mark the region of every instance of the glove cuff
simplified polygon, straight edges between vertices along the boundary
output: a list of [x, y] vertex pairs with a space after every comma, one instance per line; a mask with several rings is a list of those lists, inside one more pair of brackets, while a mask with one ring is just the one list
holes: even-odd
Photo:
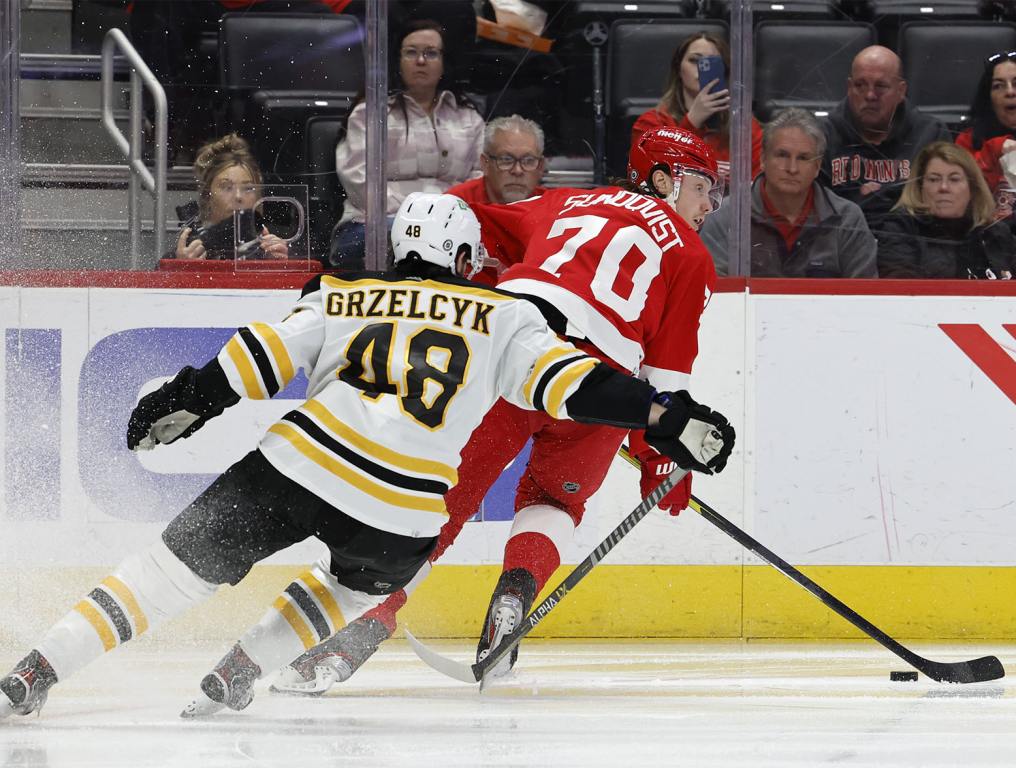
[[194, 379], [194, 404], [199, 409], [199, 415], [206, 416], [219, 414], [227, 407], [231, 406], [238, 402], [240, 398], [230, 385], [224, 370], [215, 357], [203, 367], [195, 372]]

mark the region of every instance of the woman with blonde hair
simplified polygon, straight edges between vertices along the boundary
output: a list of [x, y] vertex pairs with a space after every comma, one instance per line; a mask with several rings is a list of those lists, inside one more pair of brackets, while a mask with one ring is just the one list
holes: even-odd
[[[688, 37], [677, 47], [672, 57], [669, 75], [664, 91], [656, 107], [642, 114], [633, 125], [631, 140], [632, 147], [647, 130], [664, 127], [678, 128], [698, 135], [712, 149], [724, 178], [729, 176], [730, 140], [730, 94], [728, 89], [719, 89], [718, 78], [700, 88], [697, 62], [704, 56], [721, 56], [726, 74], [730, 72], [730, 50], [726, 42], [705, 32], [699, 32]], [[752, 116], [752, 179], [760, 172], [762, 129]]]
[[[258, 198], [262, 181], [261, 170], [246, 141], [234, 132], [201, 146], [193, 167], [198, 189], [198, 199], [176, 209], [180, 220], [185, 222], [177, 241], [175, 252], [166, 257], [191, 260], [210, 259], [229, 259], [234, 257], [233, 213], [237, 210], [251, 210]], [[288, 246], [284, 240], [269, 233], [264, 221], [255, 213], [255, 222], [261, 233], [259, 258], [284, 259], [288, 257]]]
[[965, 150], [949, 142], [939, 141], [925, 146], [916, 157], [899, 200], [876, 235], [878, 240], [878, 268], [880, 277], [911, 278], [1010, 279], [1016, 270], [1016, 241], [1007, 225], [994, 219], [995, 204], [987, 184], [973, 157]]

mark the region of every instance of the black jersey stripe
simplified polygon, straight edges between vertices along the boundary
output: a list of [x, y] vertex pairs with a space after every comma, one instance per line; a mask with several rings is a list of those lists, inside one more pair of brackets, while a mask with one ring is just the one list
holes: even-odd
[[543, 397], [546, 389], [560, 371], [578, 360], [582, 360], [588, 356], [580, 354], [575, 356], [569, 356], [550, 365], [541, 376], [540, 380], [535, 389], [533, 399], [533, 405], [539, 409], [544, 411]]
[[305, 591], [295, 583], [290, 583], [285, 589], [286, 593], [293, 599], [313, 626], [318, 635], [320, 643], [324, 641], [332, 634], [327, 621], [317, 606]]
[[389, 485], [416, 492], [442, 496], [451, 488], [448, 484], [433, 479], [419, 478], [401, 474], [374, 462], [335, 439], [305, 414], [299, 411], [292, 411], [281, 418], [298, 426], [309, 436], [329, 451], [371, 476]]
[[261, 343], [249, 328], [242, 326], [239, 330], [239, 335], [251, 354], [267, 390], [270, 398], [279, 392], [279, 384], [268, 354]]
[[132, 639], [132, 630], [128, 618], [113, 598], [101, 588], [95, 588], [88, 595], [107, 615], [118, 633], [121, 645]]

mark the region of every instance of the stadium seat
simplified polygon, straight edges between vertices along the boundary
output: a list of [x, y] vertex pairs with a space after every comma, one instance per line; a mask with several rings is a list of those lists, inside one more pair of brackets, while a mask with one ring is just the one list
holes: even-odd
[[676, 47], [689, 35], [702, 31], [724, 39], [728, 37], [727, 25], [723, 21], [702, 19], [674, 19], [657, 22], [653, 20], [628, 20], [616, 21], [611, 25], [608, 38], [606, 90], [607, 134], [607, 175], [621, 176], [625, 174], [632, 127], [639, 116], [656, 105], [663, 92], [669, 71], [670, 60]]
[[309, 119], [306, 124], [305, 181], [308, 187], [308, 224], [312, 258], [323, 258], [327, 252], [332, 228], [342, 215], [344, 194], [336, 173], [335, 149], [344, 128], [342, 117], [317, 116]]
[[955, 130], [960, 130], [967, 117], [977, 83], [981, 75], [985, 57], [996, 51], [1016, 50], [1016, 25], [1005, 22], [953, 22], [946, 24], [931, 22], [908, 22], [901, 27], [899, 52], [903, 62], [904, 76], [908, 82], [908, 98], [922, 111], [933, 115]]
[[899, 33], [902, 25], [914, 20], [935, 21], [974, 21], [982, 19], [982, 7], [978, 0], [864, 0], [862, 15], [864, 19], [872, 21], [876, 26], [880, 43], [898, 52], [900, 43]]
[[830, 110], [845, 94], [846, 82], [854, 56], [865, 47], [876, 42], [874, 26], [866, 23], [854, 22], [762, 21], [755, 30], [755, 114], [760, 121], [769, 120], [775, 110], [793, 106], [817, 112]]
[[[840, 8], [840, 0], [756, 0], [751, 4], [753, 20], [757, 22], [767, 19], [780, 19], [784, 20], [801, 19], [842, 19], [847, 18]], [[721, 18], [729, 20], [731, 0], [701, 0], [701, 4], [695, 15], [704, 17]]]
[[354, 17], [346, 15], [314, 14], [232, 13], [222, 16], [219, 32], [219, 61], [221, 82], [228, 102], [227, 118], [230, 127], [250, 139], [266, 174], [275, 181], [287, 182], [305, 166], [301, 155], [306, 147], [303, 133], [308, 117], [315, 115], [342, 116], [348, 112], [357, 93], [364, 89], [363, 29]]

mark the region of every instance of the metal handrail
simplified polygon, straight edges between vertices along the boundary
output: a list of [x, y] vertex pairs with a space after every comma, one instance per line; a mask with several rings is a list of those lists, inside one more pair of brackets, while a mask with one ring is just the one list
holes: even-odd
[[[154, 267], [164, 251], [166, 222], [165, 202], [167, 183], [167, 151], [168, 111], [165, 90], [123, 32], [117, 28], [111, 28], [105, 35], [102, 50], [102, 123], [120, 150], [128, 159], [128, 166], [131, 171], [128, 182], [128, 218], [132, 269], [140, 269], [141, 239], [140, 183], [154, 198], [155, 257], [150, 267]], [[116, 125], [113, 112], [114, 57], [118, 48], [130, 66], [130, 97], [129, 140]], [[142, 160], [142, 84], [148, 89], [155, 103], [154, 177]]]

